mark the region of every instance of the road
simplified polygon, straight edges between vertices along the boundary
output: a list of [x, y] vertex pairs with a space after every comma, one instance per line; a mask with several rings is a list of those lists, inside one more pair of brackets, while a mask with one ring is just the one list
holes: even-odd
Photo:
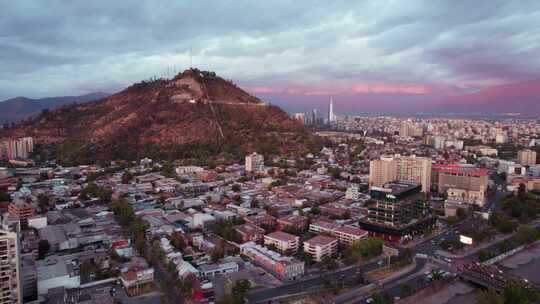
[[[343, 279], [356, 277], [357, 273], [358, 267], [350, 267], [344, 270], [340, 270], [330, 273], [326, 273], [310, 279], [294, 282], [277, 287], [253, 292], [247, 296], [249, 303], [259, 303], [283, 296], [305, 292], [324, 285], [328, 283], [343, 281]], [[388, 265], [388, 259], [384, 258], [362, 266], [361, 268], [362, 272], [368, 272]]]
[[182, 304], [186, 301], [176, 286], [171, 285], [176, 281], [172, 276], [165, 268], [162, 262], [157, 258], [152, 255], [152, 247], [147, 244], [146, 248], [147, 256], [148, 254], [147, 261], [153, 260], [152, 264], [154, 269], [154, 281], [159, 289], [162, 287], [160, 283], [163, 282], [169, 282], [170, 284], [165, 284], [167, 290], [162, 290], [168, 300], [169, 303], [175, 303]]

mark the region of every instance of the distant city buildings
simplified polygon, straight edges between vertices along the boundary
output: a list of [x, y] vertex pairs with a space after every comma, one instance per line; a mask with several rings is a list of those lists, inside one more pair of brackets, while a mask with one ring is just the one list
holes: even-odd
[[369, 182], [371, 187], [380, 187], [389, 182], [396, 180], [414, 182], [420, 184], [422, 188], [422, 192], [429, 192], [431, 181], [431, 159], [426, 157], [406, 156], [396, 155], [394, 156], [384, 156], [379, 159], [370, 161], [370, 171]]
[[24, 159], [28, 159], [29, 155], [34, 149], [34, 142], [32, 137], [24, 137], [19, 139], [7, 140], [0, 143], [0, 158], [5, 158], [11, 160]]
[[519, 165], [520, 164], [526, 166], [536, 165], [537, 158], [537, 154], [536, 151], [535, 151], [527, 149], [523, 150], [519, 150], [517, 156]]
[[422, 137], [423, 135], [423, 127], [421, 124], [417, 124], [409, 121], [404, 121], [406, 122], [402, 122], [399, 131], [399, 136], [404, 137]]
[[331, 97], [329, 104], [328, 116], [327, 118], [328, 124], [334, 124], [336, 121], [336, 116], [334, 112], [334, 109], [333, 100]]
[[307, 123], [306, 122], [305, 113], [294, 113], [293, 115], [293, 119], [294, 119], [303, 124]]

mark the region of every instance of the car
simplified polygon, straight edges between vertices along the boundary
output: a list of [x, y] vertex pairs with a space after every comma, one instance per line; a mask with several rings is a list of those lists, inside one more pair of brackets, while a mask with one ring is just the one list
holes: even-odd
[[367, 304], [372, 303], [374, 302], [374, 299], [373, 298], [370, 298], [366, 299], [365, 303], [369, 303]]

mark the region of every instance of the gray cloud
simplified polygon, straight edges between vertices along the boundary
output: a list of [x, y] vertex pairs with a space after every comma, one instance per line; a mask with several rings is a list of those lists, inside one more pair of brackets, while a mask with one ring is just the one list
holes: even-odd
[[33, 97], [79, 94], [97, 90], [117, 90], [135, 81], [189, 67], [189, 51], [192, 47], [194, 66], [212, 70], [226, 77], [250, 86], [310, 86], [319, 88], [360, 84], [423, 85], [439, 90], [474, 90], [497, 84], [515, 82], [538, 78], [540, 73], [540, 3], [535, 1], [350, 1], [120, 1], [13, 1], [0, 4], [0, 99], [21, 95]]

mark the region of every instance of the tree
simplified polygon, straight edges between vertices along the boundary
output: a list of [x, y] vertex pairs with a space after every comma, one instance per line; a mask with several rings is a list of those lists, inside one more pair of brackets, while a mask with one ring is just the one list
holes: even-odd
[[46, 256], [50, 249], [50, 245], [48, 241], [49, 240], [44, 239], [42, 240], [40, 240], [38, 244], [38, 259], [42, 259]]
[[457, 216], [459, 220], [463, 220], [466, 217], [467, 213], [466, 215], [466, 210], [462, 208], [457, 208], [456, 212], [456, 216]]
[[334, 270], [338, 267], [337, 263], [335, 259], [329, 256], [325, 256], [321, 261], [321, 263], [325, 269], [330, 270], [328, 271]]
[[224, 250], [220, 247], [215, 247], [211, 252], [210, 254], [211, 260], [215, 263], [219, 261], [220, 259], [224, 257]]
[[373, 296], [373, 303], [376, 304], [391, 304], [394, 302], [392, 297], [387, 292], [383, 291], [378, 293]]
[[249, 280], [243, 279], [236, 281], [236, 282], [231, 291], [234, 299], [239, 300], [241, 299], [242, 304], [243, 303], [243, 299], [245, 295], [251, 288], [251, 284]]
[[127, 171], [122, 175], [122, 182], [123, 184], [127, 184], [131, 182], [133, 178], [133, 174], [132, 176], [131, 172]]
[[476, 303], [479, 304], [505, 304], [504, 297], [498, 294], [492, 289], [487, 289], [489, 290], [481, 290], [477, 293], [476, 298]]
[[0, 202], [10, 202], [11, 200], [11, 196], [3, 190], [0, 189]]
[[406, 283], [402, 283], [401, 285], [400, 283], [400, 291], [401, 297], [406, 297], [412, 294], [413, 290], [413, 287], [410, 285]]
[[321, 213], [321, 211], [319, 207], [317, 206], [313, 206], [310, 211], [313, 215], [317, 215]]
[[527, 189], [525, 184], [524, 183], [520, 183], [518, 189], [518, 198], [521, 200], [525, 200], [527, 195]]
[[236, 192], [240, 192], [241, 190], [241, 186], [238, 184], [233, 184], [231, 188], [232, 191]]
[[44, 194], [41, 193], [37, 195], [38, 205], [42, 210], [47, 210], [49, 209], [49, 205], [50, 201], [48, 196]]
[[182, 235], [179, 231], [174, 231], [171, 235], [170, 239], [172, 246], [179, 250], [184, 250], [187, 244], [186, 243], [183, 236]]

